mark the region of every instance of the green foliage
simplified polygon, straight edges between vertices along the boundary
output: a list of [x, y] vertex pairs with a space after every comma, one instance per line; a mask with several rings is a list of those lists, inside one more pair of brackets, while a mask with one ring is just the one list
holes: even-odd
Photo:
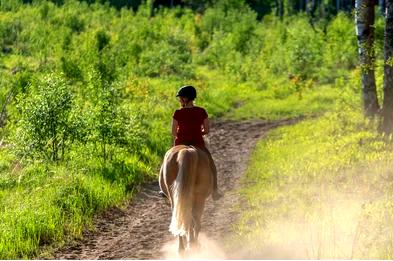
[[323, 55], [323, 64], [326, 64], [322, 69], [322, 74], [326, 80], [330, 81], [340, 76], [347, 74], [348, 69], [351, 69], [355, 67], [357, 63], [357, 46], [355, 28], [352, 21], [343, 13], [339, 13], [327, 27], [326, 44], [326, 49]]
[[79, 17], [75, 15], [71, 15], [73, 16], [68, 17], [66, 21], [66, 24], [73, 32], [80, 33], [84, 30], [85, 26], [85, 25], [84, 21], [79, 18]]
[[156, 177], [163, 154], [171, 146], [170, 119], [178, 104], [174, 96], [179, 85], [194, 84], [198, 90], [197, 104], [206, 108], [211, 118], [222, 117], [233, 119], [263, 118], [268, 120], [324, 113], [341, 101], [359, 106], [353, 90], [359, 81], [358, 69], [348, 73], [355, 65], [357, 49], [350, 45], [354, 42], [352, 19], [342, 14], [326, 25], [315, 23], [313, 28], [304, 15], [280, 19], [271, 15], [259, 21], [256, 13], [242, 1], [223, 0], [202, 2], [204, 13], [195, 13], [189, 8], [156, 9], [152, 18], [149, 3], [143, 4], [137, 12], [124, 8], [115, 9], [109, 4], [121, 6], [125, 1], [113, 1], [104, 5], [90, 1], [37, 1], [25, 6], [19, 1], [0, 1], [0, 101], [2, 105], [9, 93], [14, 94], [7, 107], [7, 126], [1, 129], [0, 162], [0, 222], [0, 254], [0, 258], [30, 258], [38, 254], [40, 246], [73, 237], [80, 237], [84, 226], [96, 211], [117, 204], [142, 182]]
[[65, 81], [59, 77], [52, 74], [44, 77], [42, 81], [36, 82], [34, 87], [38, 92], [25, 99], [21, 108], [21, 120], [17, 137], [17, 141], [20, 145], [23, 154], [30, 154], [27, 156], [32, 156], [36, 153], [40, 154], [46, 158], [55, 161], [63, 158], [67, 143], [70, 137], [70, 132], [71, 125], [69, 116], [72, 105], [72, 96]]
[[[207, 10], [202, 18], [200, 24], [197, 24], [197, 33], [199, 33], [202, 41], [198, 45], [203, 51], [208, 45], [212, 46], [207, 50], [207, 56], [214, 56], [209, 60], [214, 63], [215, 61], [219, 66], [221, 58], [225, 60], [227, 51], [237, 51], [243, 53], [248, 53], [249, 41], [253, 38], [256, 25], [257, 27], [256, 18], [256, 14], [244, 5], [240, 5], [239, 9], [231, 7], [232, 6], [224, 3]], [[217, 48], [221, 48], [218, 51]], [[211, 54], [208, 52], [214, 52]]]
[[22, 24], [18, 21], [5, 19], [1, 19], [0, 28], [0, 44], [2, 48], [9, 47], [14, 44], [17, 44], [18, 40], [18, 36], [19, 34], [22, 30]]
[[182, 76], [186, 78], [189, 78], [193, 76], [193, 69], [191, 65], [191, 51], [188, 46], [186, 41], [179, 39], [170, 38], [163, 41], [158, 42], [151, 45], [151, 49], [145, 51], [141, 54], [139, 59], [140, 65], [138, 72], [140, 75], [144, 75], [152, 77], [156, 77], [164, 75], [175, 75]]
[[0, 207], [7, 210], [0, 212], [0, 259], [28, 258], [39, 253], [39, 248], [52, 242], [60, 240], [65, 235], [79, 237], [92, 216], [94, 212], [108, 207], [124, 197], [124, 189], [119, 185], [110, 183], [101, 177], [93, 175], [89, 176], [73, 174], [63, 169], [31, 167], [18, 173], [19, 177], [16, 181], [19, 187], [14, 189], [3, 189], [0, 194]]
[[62, 58], [61, 56], [61, 67], [63, 72], [65, 76], [69, 79], [80, 81], [83, 80], [83, 75], [81, 70], [78, 65], [77, 61], [72, 60], [63, 56]]
[[102, 83], [96, 91], [96, 98], [89, 125], [91, 126], [91, 135], [89, 139], [93, 142], [100, 144], [101, 156], [105, 163], [109, 157], [112, 157], [113, 151], [110, 151], [111, 145], [127, 145], [127, 137], [125, 136], [128, 120], [126, 114], [121, 111], [119, 107], [114, 89], [106, 83]]
[[321, 38], [322, 34], [315, 32], [309, 23], [307, 18], [305, 17], [300, 19], [296, 19], [295, 21], [289, 20], [286, 35], [286, 49], [288, 50], [287, 65], [290, 73], [298, 76], [302, 79], [307, 79], [312, 78], [318, 74], [318, 65], [321, 64], [323, 42]]
[[104, 31], [101, 30], [96, 33], [97, 44], [97, 48], [100, 53], [109, 43], [110, 41], [110, 36]]

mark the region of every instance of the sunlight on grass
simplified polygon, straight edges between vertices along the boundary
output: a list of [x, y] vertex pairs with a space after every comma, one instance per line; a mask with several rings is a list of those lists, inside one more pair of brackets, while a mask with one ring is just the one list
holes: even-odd
[[270, 133], [268, 138], [258, 144], [244, 180], [246, 187], [241, 193], [248, 203], [248, 207], [241, 207], [242, 217], [237, 229], [237, 241], [252, 253], [251, 258], [287, 258], [310, 259], [392, 258], [392, 242], [388, 239], [393, 229], [390, 213], [393, 211], [391, 197], [393, 154], [391, 144], [378, 134], [372, 123], [364, 120], [360, 112], [348, 110], [341, 111], [327, 114], [319, 119], [304, 121], [294, 126], [283, 127]]

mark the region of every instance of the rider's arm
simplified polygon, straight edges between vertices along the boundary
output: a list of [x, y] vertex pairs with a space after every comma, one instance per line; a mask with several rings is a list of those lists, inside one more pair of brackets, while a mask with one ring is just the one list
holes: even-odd
[[203, 123], [202, 128], [202, 135], [205, 135], [209, 133], [209, 122], [208, 118], [206, 118]]
[[174, 119], [173, 118], [172, 125], [172, 135], [174, 139], [176, 138], [177, 134], [178, 125], [178, 121]]

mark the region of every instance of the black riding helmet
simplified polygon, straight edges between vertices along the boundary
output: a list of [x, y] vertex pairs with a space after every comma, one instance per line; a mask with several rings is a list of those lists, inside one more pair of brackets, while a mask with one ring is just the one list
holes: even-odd
[[196, 98], [197, 94], [196, 89], [192, 86], [188, 85], [186, 86], [182, 86], [178, 91], [176, 95], [176, 97], [185, 97], [189, 99], [190, 100], [194, 100]]

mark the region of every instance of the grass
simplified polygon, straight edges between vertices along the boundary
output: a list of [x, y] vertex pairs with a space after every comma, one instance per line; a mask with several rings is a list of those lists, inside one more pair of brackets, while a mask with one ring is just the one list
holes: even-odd
[[41, 164], [40, 167], [32, 167], [13, 172], [12, 176], [2, 180], [2, 189], [0, 195], [0, 218], [1, 222], [0, 237], [0, 255], [2, 259], [28, 258], [38, 254], [41, 246], [57, 241], [60, 246], [66, 237], [71, 238], [80, 237], [83, 230], [88, 227], [94, 214], [106, 208], [122, 201], [126, 195], [124, 185], [110, 182], [100, 175], [73, 173], [65, 169]]
[[248, 205], [242, 208], [242, 216], [237, 228], [236, 242], [244, 247], [257, 258], [305, 258], [318, 259], [323, 258], [334, 259], [341, 258], [391, 259], [393, 254], [391, 237], [393, 229], [391, 221], [392, 206], [392, 180], [391, 162], [393, 158], [391, 142], [376, 131], [374, 123], [364, 120], [361, 112], [348, 109], [341, 110], [327, 114], [317, 119], [306, 120], [294, 126], [288, 126], [272, 131], [267, 138], [259, 142], [253, 155], [244, 180], [245, 187], [241, 192]]
[[293, 118], [301, 116], [308, 116], [320, 114], [327, 111], [334, 106], [335, 102], [339, 99], [340, 95], [339, 90], [326, 86], [324, 87], [318, 87], [318, 89], [313, 89], [302, 93], [303, 97], [301, 99], [298, 93], [294, 93], [282, 98], [278, 98], [274, 97], [274, 91], [262, 92], [253, 96], [242, 106], [233, 110], [229, 113], [229, 117], [236, 119], [247, 119], [252, 118], [256, 119], [277, 120], [285, 118]]

